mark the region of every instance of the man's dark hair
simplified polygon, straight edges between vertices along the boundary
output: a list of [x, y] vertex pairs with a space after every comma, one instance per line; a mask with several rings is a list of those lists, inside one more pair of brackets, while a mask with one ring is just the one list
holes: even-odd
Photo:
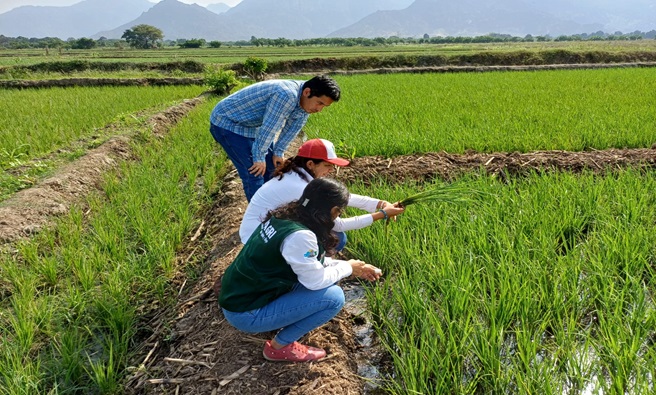
[[335, 80], [326, 75], [320, 75], [312, 78], [304, 83], [302, 89], [309, 88], [311, 92], [309, 96], [310, 98], [316, 96], [326, 96], [330, 98], [335, 102], [339, 101], [341, 93], [340, 89]]
[[331, 208], [336, 207], [343, 208], [347, 206], [350, 196], [346, 187], [341, 183], [333, 179], [322, 177], [313, 180], [306, 186], [300, 199], [281, 206], [268, 212], [263, 222], [273, 217], [297, 222], [305, 226], [315, 234], [319, 244], [323, 246], [328, 254], [332, 254], [338, 243], [337, 239], [332, 232], [334, 221], [331, 216]]

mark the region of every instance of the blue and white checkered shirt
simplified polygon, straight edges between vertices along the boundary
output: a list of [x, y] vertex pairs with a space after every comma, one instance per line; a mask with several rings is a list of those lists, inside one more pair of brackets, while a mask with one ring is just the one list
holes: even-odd
[[210, 122], [218, 127], [229, 130], [239, 135], [255, 139], [252, 149], [253, 162], [264, 162], [268, 149], [278, 132], [280, 133], [273, 149], [276, 156], [282, 156], [290, 143], [294, 139], [306, 122], [309, 116], [300, 106], [300, 101], [304, 80], [270, 80], [251, 85], [232, 94], [219, 102], [215, 107], [210, 117]]

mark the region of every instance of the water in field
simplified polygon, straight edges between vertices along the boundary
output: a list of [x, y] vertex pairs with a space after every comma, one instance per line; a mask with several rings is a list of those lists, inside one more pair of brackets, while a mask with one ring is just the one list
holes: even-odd
[[376, 366], [377, 362], [385, 351], [378, 344], [375, 339], [375, 334], [370, 320], [366, 301], [364, 288], [354, 281], [343, 285], [346, 301], [344, 309], [356, 318], [353, 321], [358, 348], [355, 358], [358, 367], [357, 374], [365, 380], [364, 394], [372, 394], [377, 392], [380, 388], [381, 373], [378, 366]]

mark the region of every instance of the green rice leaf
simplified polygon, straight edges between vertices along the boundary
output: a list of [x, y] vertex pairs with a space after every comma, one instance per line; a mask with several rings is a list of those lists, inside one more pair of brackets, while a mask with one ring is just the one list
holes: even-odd
[[419, 203], [434, 202], [455, 203], [471, 201], [471, 197], [477, 193], [477, 192], [459, 185], [450, 184], [446, 184], [440, 187], [420, 192], [405, 198], [400, 201], [399, 204], [404, 207], [413, 204]]

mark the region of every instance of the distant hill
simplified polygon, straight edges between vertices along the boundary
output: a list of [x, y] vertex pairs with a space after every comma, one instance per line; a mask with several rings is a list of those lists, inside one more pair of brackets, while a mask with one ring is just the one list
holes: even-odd
[[56, 37], [63, 39], [89, 37], [101, 30], [111, 29], [135, 19], [142, 13], [154, 5], [146, 0], [86, 0], [79, 3], [65, 7], [43, 6], [24, 6], [16, 8], [0, 15], [0, 34], [10, 37], [24, 36], [29, 38]]
[[323, 37], [341, 27], [347, 26], [378, 10], [385, 10], [402, 9], [411, 4], [413, 0], [325, 0], [321, 1], [279, 0], [244, 0], [221, 16], [231, 21], [240, 27], [235, 33], [234, 39], [248, 39], [252, 36], [270, 38], [280, 38], [297, 39]]
[[220, 14], [225, 12], [229, 10], [231, 7], [224, 3], [217, 3], [213, 4], [210, 4], [206, 6], [208, 10], [217, 14]]
[[567, 18], [580, 23], [589, 24], [602, 24], [601, 30], [608, 33], [619, 31], [629, 33], [637, 30], [645, 32], [656, 29], [656, 0], [626, 0], [622, 1], [614, 0], [551, 0], [547, 1], [541, 0], [526, 0], [527, 3], [538, 9], [549, 13], [562, 19]]
[[424, 34], [446, 36], [475, 36], [488, 34], [492, 32], [520, 36], [528, 34], [537, 35], [552, 35], [571, 34], [598, 30], [603, 26], [599, 24], [585, 25], [557, 17], [540, 10], [521, 0], [500, 0], [492, 2], [485, 0], [417, 0], [406, 9], [395, 11], [379, 11], [349, 26], [330, 33], [330, 37], [372, 37], [383, 36], [418, 37]]
[[343, 0], [321, 1], [279, 0], [274, 2], [267, 0], [244, 0], [226, 12], [218, 15], [201, 6], [184, 4], [176, 0], [163, 0], [138, 18], [117, 28], [97, 33], [92, 37], [120, 38], [126, 29], [139, 24], [147, 24], [155, 26], [164, 31], [165, 39], [174, 40], [180, 38], [200, 38], [223, 41], [250, 40], [251, 36], [271, 38], [285, 37], [291, 39], [322, 37], [326, 35], [338, 26], [345, 26], [356, 21], [382, 7], [390, 9], [406, 7], [412, 0]]
[[223, 17], [196, 4], [187, 4], [174, 0], [163, 0], [155, 5], [136, 19], [110, 30], [98, 32], [91, 37], [96, 39], [102, 36], [111, 39], [121, 38], [126, 29], [131, 29], [134, 25], [147, 24], [159, 28], [164, 34], [164, 39], [171, 40], [182, 38], [190, 39], [201, 38], [208, 40], [222, 40], [231, 35], [225, 26]]

